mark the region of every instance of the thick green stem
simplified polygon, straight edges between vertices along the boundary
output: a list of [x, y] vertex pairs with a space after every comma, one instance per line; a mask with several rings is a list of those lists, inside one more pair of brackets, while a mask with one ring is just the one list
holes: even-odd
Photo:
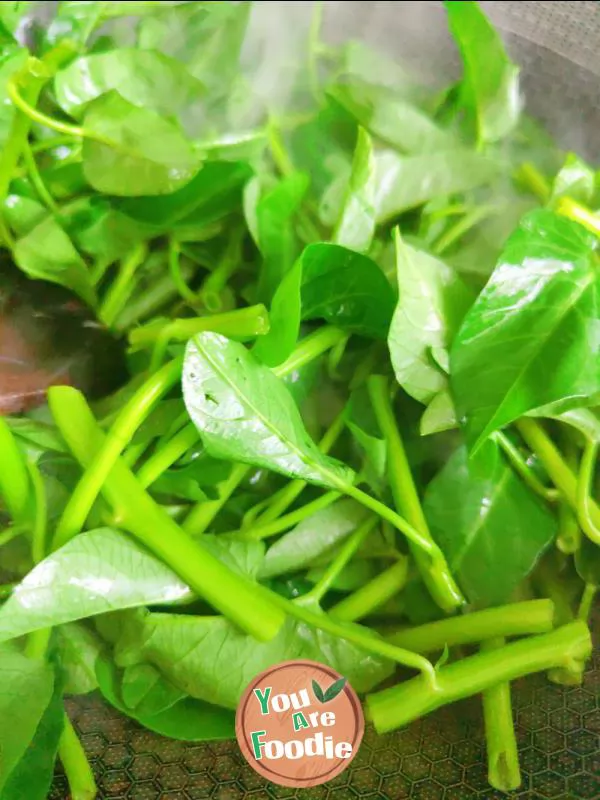
[[309, 592], [297, 601], [300, 602], [315, 602], [319, 604], [335, 582], [339, 575], [356, 553], [358, 549], [379, 522], [378, 516], [372, 516], [363, 521], [344, 542], [335, 557], [327, 567], [319, 580]]
[[[118, 331], [128, 331], [138, 322], [149, 317], [158, 312], [170, 301], [175, 298], [177, 293], [170, 276], [165, 274], [144, 290], [131, 298], [129, 303], [122, 309], [114, 323], [113, 328]], [[191, 276], [192, 268], [188, 265], [183, 265], [182, 274]]]
[[473, 228], [485, 219], [498, 211], [498, 207], [490, 205], [482, 205], [467, 211], [462, 218], [449, 227], [440, 237], [433, 247], [434, 254], [442, 255], [457, 241]]
[[[556, 539], [556, 546], [559, 551], [565, 554], [572, 554], [578, 551], [581, 545], [582, 532], [575, 512], [565, 500], [561, 499], [558, 508], [558, 533]], [[572, 470], [577, 471], [578, 467], [578, 451], [566, 426], [560, 432], [561, 436], [559, 440], [564, 456], [565, 462]]]
[[6, 507], [11, 517], [17, 524], [23, 522], [28, 512], [28, 503], [30, 488], [30, 483], [26, 461], [19, 448], [12, 432], [4, 418], [0, 415], [0, 493], [4, 499]]
[[[561, 454], [545, 431], [540, 423], [531, 418], [524, 417], [516, 423], [519, 431], [525, 441], [531, 449], [537, 455], [553, 483], [558, 489], [574, 511], [578, 510], [577, 478], [566, 463]], [[588, 537], [597, 544], [600, 544], [600, 538], [594, 536], [595, 531], [600, 530], [600, 508], [592, 499], [589, 503], [589, 518], [592, 524], [593, 528], [585, 532]]]
[[596, 465], [598, 449], [598, 442], [589, 440], [586, 443], [581, 461], [577, 482], [577, 516], [580, 525], [585, 534], [595, 543], [600, 544], [600, 528], [595, 525], [591, 515], [590, 502], [591, 501], [590, 494]]
[[30, 180], [43, 204], [48, 208], [51, 213], [56, 215], [59, 213], [59, 209], [43, 180], [40, 173], [29, 141], [25, 140], [23, 147], [23, 157]]
[[148, 254], [147, 243], [139, 243], [127, 257], [122, 260], [117, 277], [111, 285], [106, 295], [99, 311], [99, 317], [107, 326], [111, 327], [126, 304], [134, 289], [134, 277], [137, 270], [145, 261]]
[[576, 663], [582, 665], [592, 652], [592, 644], [589, 631], [585, 622], [577, 621], [546, 634], [526, 638], [489, 652], [482, 652], [441, 668], [437, 672], [437, 685], [434, 689], [421, 676], [368, 696], [367, 701], [368, 715], [378, 733], [384, 733], [402, 726], [433, 711], [442, 706], [484, 691], [501, 682], [511, 681], [529, 674]]
[[71, 800], [94, 800], [98, 794], [93, 773], [81, 743], [67, 714], [65, 712], [64, 726], [59, 745], [58, 754], [64, 769], [69, 786]]
[[341, 621], [350, 622], [364, 618], [391, 599], [405, 586], [408, 574], [409, 559], [404, 556], [400, 556], [397, 562], [382, 572], [370, 581], [332, 607], [329, 612], [332, 617]]
[[189, 535], [198, 536], [204, 533], [231, 496], [235, 490], [246, 477], [252, 468], [245, 464], [235, 464], [227, 479], [216, 485], [218, 499], [199, 502], [190, 511], [183, 523], [182, 527]]
[[140, 425], [149, 415], [162, 396], [178, 381], [181, 375], [182, 364], [181, 359], [175, 359], [150, 377], [134, 394], [122, 408], [105, 439], [103, 446], [82, 476], [69, 500], [56, 529], [53, 546], [55, 550], [64, 544], [81, 530], [102, 487], [115, 463]]
[[129, 340], [131, 347], [136, 349], [153, 344], [159, 339], [163, 337], [170, 341], [186, 341], [196, 334], [205, 331], [210, 331], [222, 334], [228, 337], [243, 340], [266, 334], [269, 329], [269, 319], [267, 310], [263, 304], [256, 305], [224, 313], [186, 319], [176, 319], [161, 323], [150, 323], [146, 325], [132, 330], [129, 335]]
[[205, 307], [210, 311], [220, 311], [223, 305], [221, 295], [231, 277], [240, 266], [241, 258], [241, 245], [246, 229], [242, 227], [231, 234], [223, 255], [215, 269], [209, 274], [202, 284], [199, 295]]
[[394, 644], [424, 654], [443, 650], [445, 646], [450, 647], [478, 643], [488, 638], [520, 636], [545, 633], [551, 631], [554, 623], [555, 609], [552, 600], [542, 599], [523, 602], [475, 612], [442, 620], [416, 627], [404, 629], [385, 637]]
[[[488, 765], [488, 781], [493, 788], [503, 792], [509, 792], [518, 788], [521, 783], [521, 777], [512, 709], [510, 683], [503, 682], [486, 689], [483, 694], [483, 705]], [[500, 650], [505, 644], [505, 640], [500, 637], [485, 641], [480, 648], [483, 653]]]
[[414, 540], [410, 541], [411, 550], [432, 597], [443, 610], [451, 612], [464, 603], [464, 599], [452, 575], [445, 558], [433, 540], [426, 521], [391, 404], [387, 379], [382, 376], [375, 375], [370, 377], [367, 383], [370, 398], [377, 421], [386, 441], [388, 450], [387, 465], [388, 476], [396, 508], [425, 541], [434, 547], [425, 552]]
[[325, 325], [301, 340], [287, 360], [272, 370], [274, 374], [280, 377], [291, 374], [322, 355], [347, 336], [344, 332], [332, 326]]
[[[102, 491], [109, 503], [118, 510], [122, 520], [122, 527], [134, 535], [159, 558], [173, 569], [194, 591], [244, 630], [260, 640], [268, 640], [276, 635], [284, 621], [284, 615], [259, 591], [259, 587], [242, 576], [232, 572], [199, 543], [190, 538], [146, 492], [126, 465], [117, 457], [102, 486]], [[49, 404], [56, 423], [70, 449], [82, 466], [88, 467], [107, 446], [107, 439], [96, 422], [82, 394], [71, 387], [54, 387], [49, 390]]]
[[592, 584], [586, 583], [584, 589], [577, 613], [577, 618], [587, 623], [590, 617], [593, 603], [596, 594], [598, 590], [598, 587]]
[[40, 563], [46, 555], [47, 549], [47, 499], [45, 485], [38, 467], [35, 463], [28, 461], [27, 464], [33, 489], [34, 505], [34, 514], [32, 530], [32, 559], [34, 564]]
[[551, 192], [551, 188], [550, 184], [546, 178], [532, 162], [525, 162], [520, 167], [515, 177], [535, 195], [539, 199], [542, 204], [546, 204], [550, 198]]
[[293, 527], [305, 519], [320, 511], [334, 503], [341, 495], [337, 492], [327, 492], [316, 499], [304, 505], [290, 513], [279, 518], [265, 525], [260, 524], [247, 528], [243, 528], [236, 532], [242, 538], [252, 540], [261, 540], [278, 534]]

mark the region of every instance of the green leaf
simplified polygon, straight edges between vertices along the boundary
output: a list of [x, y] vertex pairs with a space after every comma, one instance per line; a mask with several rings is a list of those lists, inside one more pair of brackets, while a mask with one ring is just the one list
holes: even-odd
[[334, 699], [342, 692], [347, 682], [346, 678], [342, 677], [331, 684], [325, 692], [324, 697], [322, 702], [328, 702]]
[[465, 192], [487, 183], [499, 173], [499, 163], [488, 156], [468, 150], [456, 148], [424, 154], [401, 156], [391, 151], [382, 151], [376, 158], [376, 198], [377, 222], [381, 224], [408, 210], [415, 208], [435, 199]]
[[199, 222], [208, 223], [221, 218], [240, 206], [243, 186], [252, 174], [251, 168], [245, 162], [210, 162], [205, 164], [195, 177], [181, 188], [169, 194], [158, 197], [120, 198], [116, 200], [116, 207], [125, 214], [138, 222], [152, 227], [157, 235], [161, 232], [169, 233], [174, 225], [191, 218]]
[[20, 269], [32, 278], [46, 280], [64, 286], [78, 295], [87, 303], [93, 306], [96, 300], [95, 293], [87, 266], [73, 245], [68, 236], [52, 216], [48, 216], [33, 228], [22, 238], [17, 241], [13, 251], [15, 262]]
[[3, 216], [10, 227], [18, 237], [22, 237], [27, 234], [47, 216], [47, 209], [39, 202], [31, 198], [17, 194], [9, 194], [5, 201], [4, 211]]
[[359, 252], [366, 252], [370, 248], [375, 231], [376, 224], [375, 217], [375, 162], [371, 139], [364, 129], [359, 127], [352, 165], [345, 202], [335, 228], [332, 239], [337, 244]]
[[547, 410], [542, 408], [537, 412], [532, 413], [531, 416], [547, 416], [566, 424], [577, 430], [588, 440], [600, 442], [600, 420], [597, 415], [592, 409], [580, 408], [573, 409], [559, 414], [552, 414], [551, 409]]
[[121, 694], [123, 701], [129, 709], [135, 711], [136, 716], [151, 716], [164, 711], [174, 705], [185, 697], [185, 693], [163, 679], [158, 671], [149, 664], [137, 664], [124, 669], [121, 686]]
[[[100, 528], [79, 535], [35, 566], [16, 588], [0, 609], [0, 642], [46, 627], [50, 627], [119, 609], [155, 604], [165, 604], [190, 600], [193, 596], [189, 588], [166, 566], [133, 540], [116, 530], [108, 528]], [[236, 541], [222, 536], [217, 538], [206, 536], [203, 541], [221, 561], [240, 572], [256, 574], [261, 563], [264, 550], [262, 543]]]
[[[235, 715], [230, 711], [217, 706], [187, 697], [155, 714], [138, 713], [126, 706], [121, 695], [123, 675], [108, 657], [98, 659], [96, 671], [97, 678], [102, 695], [110, 704], [148, 729], [158, 734], [183, 741], [205, 741], [231, 739], [235, 737]], [[162, 684], [167, 685], [163, 677]]]
[[104, 52], [81, 56], [57, 73], [54, 79], [54, 87], [57, 102], [69, 116], [80, 120], [90, 102], [114, 90], [126, 101], [134, 106], [153, 111], [162, 117], [178, 119], [188, 136], [193, 137], [201, 134], [204, 112], [204, 86], [178, 61], [159, 52], [132, 48], [120, 48]]
[[303, 320], [322, 319], [355, 334], [385, 340], [392, 317], [395, 300], [394, 292], [378, 265], [368, 257], [335, 244], [319, 243], [306, 246], [301, 257], [303, 271], [302, 284], [302, 316]]
[[17, 2], [7, 2], [0, 4], [0, 21], [5, 28], [12, 34], [16, 33], [22, 23], [26, 21], [31, 12], [34, 3], [21, 0]]
[[551, 199], [555, 202], [562, 197], [568, 197], [585, 204], [592, 202], [596, 189], [595, 171], [574, 153], [568, 153], [564, 163], [553, 182]]
[[95, 189], [101, 192], [121, 196], [160, 195], [172, 193], [190, 181], [198, 171], [200, 164], [199, 158], [190, 143], [175, 123], [160, 116], [150, 109], [136, 107], [123, 98], [114, 90], [90, 102], [84, 114], [83, 127], [91, 135], [84, 138], [82, 151], [85, 177]]
[[600, 588], [600, 547], [583, 535], [580, 547], [575, 554], [575, 564], [579, 577], [586, 583]]
[[250, 8], [249, 4], [225, 2], [196, 2], [185, 3], [144, 19], [139, 28], [139, 48], [154, 49], [186, 64], [190, 73], [207, 85], [212, 92], [224, 91], [239, 71], [238, 59], [246, 30]]
[[269, 302], [281, 280], [291, 268], [299, 252], [299, 245], [294, 226], [294, 220], [308, 189], [309, 179], [304, 173], [296, 172], [282, 179], [278, 184], [259, 199], [256, 208], [256, 217], [259, 248], [263, 257], [263, 262], [259, 278], [258, 295], [265, 302]]
[[65, 674], [65, 692], [69, 694], [88, 694], [97, 688], [95, 669], [96, 662], [101, 652], [102, 644], [92, 630], [82, 624], [73, 622], [61, 625], [56, 631], [57, 643], [57, 650], [61, 667]]
[[303, 570], [320, 557], [330, 553], [351, 534], [366, 516], [366, 510], [354, 501], [349, 499], [343, 499], [317, 512], [303, 520], [292, 530], [285, 534], [268, 549], [259, 574], [262, 579]]
[[448, 348], [472, 300], [472, 295], [453, 269], [440, 260], [403, 242], [396, 229], [396, 255], [399, 298], [389, 331], [388, 344], [392, 363], [397, 381], [407, 393], [424, 404], [430, 403], [447, 385], [447, 377], [434, 360], [431, 352], [443, 348]]
[[322, 454], [307, 433], [296, 405], [284, 384], [266, 367], [258, 363], [244, 346], [215, 333], [201, 333], [189, 341], [186, 351], [183, 373], [183, 395], [190, 417], [201, 435], [207, 451], [215, 457], [259, 466], [330, 488], [340, 488], [353, 480], [353, 471], [339, 462]]
[[525, 414], [551, 404], [555, 413], [595, 403], [600, 393], [600, 362], [597, 357], [598, 299], [598, 274], [595, 252], [598, 241], [581, 226], [548, 210], [537, 210], [527, 215], [509, 239], [490, 280], [469, 311], [454, 341], [451, 353], [451, 384], [458, 417], [464, 427], [469, 447], [476, 448], [492, 433]]
[[301, 320], [322, 319], [344, 330], [371, 338], [385, 339], [392, 316], [395, 299], [393, 290], [378, 265], [366, 256], [336, 244], [316, 243], [307, 246], [296, 263], [283, 279], [274, 295], [270, 313], [270, 329], [266, 336], [260, 338], [252, 351], [263, 363], [273, 367], [285, 361], [296, 345]]
[[120, 666], [148, 661], [158, 668], [164, 676], [191, 696], [229, 708], [235, 709], [243, 691], [254, 676], [274, 664], [293, 659], [307, 659], [325, 663], [346, 676], [357, 692], [364, 692], [376, 685], [393, 671], [392, 663], [366, 653], [347, 641], [319, 631], [289, 618], [276, 638], [264, 644], [244, 634], [222, 617], [205, 617], [148, 613], [143, 616], [127, 614], [127, 621], [115, 650], [116, 661]]
[[292, 352], [297, 343], [302, 315], [302, 299], [301, 295], [303, 272], [302, 261], [298, 260], [283, 278], [275, 292], [269, 312], [270, 327], [267, 334], [258, 338], [252, 350], [253, 354], [263, 363], [270, 367], [274, 367], [284, 362]]
[[314, 678], [312, 681], [312, 689], [316, 699], [321, 703], [325, 702], [324, 697], [324, 693], [317, 681]]
[[52, 668], [46, 661], [29, 659], [16, 650], [3, 646], [0, 653], [0, 718], [2, 722], [0, 729], [0, 752], [2, 756], [0, 763], [0, 794], [7, 785], [8, 778], [24, 756], [52, 699], [54, 684], [54, 673]]
[[58, 748], [64, 725], [64, 704], [62, 683], [57, 677], [54, 682], [54, 688], [48, 704], [42, 715], [32, 740], [23, 757], [10, 775], [0, 794], [0, 800], [46, 800], [49, 794], [55, 771]]
[[552, 542], [557, 527], [555, 518], [514, 472], [502, 456], [495, 442], [489, 440], [478, 454], [470, 459], [464, 446], [455, 453], [428, 487], [425, 495], [424, 510], [434, 539], [443, 550], [451, 570], [470, 602], [477, 606], [498, 605], [508, 601], [514, 589], [531, 571], [545, 548]]
[[444, 2], [447, 11], [450, 30], [458, 46], [464, 64], [463, 91], [463, 103], [474, 112], [477, 124], [477, 137], [479, 142], [494, 142], [503, 138], [512, 131], [518, 121], [522, 103], [519, 90], [519, 68], [509, 60], [500, 36], [476, 2], [460, 2]]
[[422, 436], [425, 436], [457, 428], [458, 422], [454, 405], [450, 394], [447, 390], [443, 390], [433, 398], [424, 412], [420, 422], [420, 432]]
[[375, 416], [367, 389], [363, 386], [352, 391], [347, 406], [346, 424], [364, 456], [365, 461], [364, 468], [366, 481], [379, 493], [386, 484], [387, 443], [380, 429]]
[[[10, 100], [7, 93], [7, 85], [10, 78], [24, 68], [29, 54], [25, 48], [16, 47], [16, 43], [10, 44], [2, 43], [2, 54], [0, 58], [0, 146], [4, 147], [9, 137], [13, 120], [15, 115], [15, 106]], [[7, 3], [0, 4], [0, 9], [6, 8]], [[0, 42], [2, 38], [0, 34]]]
[[443, 130], [423, 111], [400, 97], [392, 90], [355, 80], [351, 80], [331, 86], [328, 93], [341, 105], [365, 128], [375, 137], [407, 154], [425, 153], [451, 149], [457, 146], [457, 142], [451, 134]]

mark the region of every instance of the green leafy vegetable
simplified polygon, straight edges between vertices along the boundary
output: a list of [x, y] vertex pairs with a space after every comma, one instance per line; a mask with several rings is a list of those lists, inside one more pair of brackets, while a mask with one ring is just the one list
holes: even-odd
[[490, 280], [464, 319], [451, 350], [451, 384], [459, 419], [464, 426], [470, 446], [476, 448], [492, 433], [522, 415], [546, 406], [562, 411], [596, 403], [600, 390], [600, 369], [595, 357], [596, 341], [598, 276], [595, 264], [596, 239], [581, 226], [550, 211], [538, 210], [527, 215], [510, 238]]
[[445, 552], [450, 566], [471, 602], [478, 606], [497, 605], [508, 601], [513, 590], [531, 571], [556, 534], [556, 522], [550, 513], [522, 482], [504, 460], [496, 444], [489, 441], [470, 462], [464, 447], [457, 451], [428, 487], [424, 508], [433, 535]]

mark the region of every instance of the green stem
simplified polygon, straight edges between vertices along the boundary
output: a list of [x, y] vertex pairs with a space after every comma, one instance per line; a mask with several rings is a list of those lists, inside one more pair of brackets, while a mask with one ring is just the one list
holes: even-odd
[[588, 628], [583, 622], [577, 621], [548, 633], [511, 643], [498, 650], [482, 652], [440, 668], [437, 672], [437, 686], [433, 688], [420, 676], [385, 690], [367, 696], [368, 715], [378, 733], [384, 733], [403, 726], [445, 705], [484, 691], [499, 683], [515, 680], [529, 674], [585, 661], [592, 653], [592, 644]]
[[61, 135], [55, 137], [42, 139], [31, 144], [31, 150], [33, 154], [36, 154], [64, 146], [69, 146], [78, 141], [78, 140], [69, 135]]
[[142, 327], [133, 329], [129, 335], [129, 343], [135, 349], [152, 344], [161, 337], [165, 336], [172, 341], [186, 341], [194, 335], [204, 331], [210, 331], [220, 333], [228, 337], [243, 340], [266, 334], [269, 329], [269, 319], [268, 312], [264, 305], [259, 304], [223, 313], [191, 318], [179, 318], [161, 323], [150, 323]]
[[[308, 482], [298, 479], [291, 481], [279, 492], [267, 501], [267, 506], [264, 512], [260, 514], [257, 525], [262, 526], [279, 518], [292, 504], [306, 487]], [[345, 412], [341, 412], [326, 431], [319, 443], [320, 453], [327, 454], [336, 443], [345, 426]], [[249, 526], [254, 520], [252, 513], [253, 509], [252, 508], [244, 518], [243, 528]]]
[[598, 442], [591, 440], [587, 440], [582, 457], [577, 482], [577, 516], [580, 525], [585, 534], [595, 543], [600, 544], [600, 528], [595, 525], [591, 515], [590, 504], [590, 493], [596, 465], [598, 449]]
[[47, 499], [45, 486], [37, 464], [28, 460], [27, 464], [33, 490], [34, 502], [34, 519], [32, 529], [32, 560], [35, 565], [45, 558], [47, 551]]
[[190, 423], [177, 433], [164, 445], [155, 451], [139, 469], [136, 476], [143, 488], [148, 488], [168, 469], [175, 463], [192, 447], [199, 441], [199, 435], [194, 425]]
[[23, 521], [27, 515], [27, 510], [30, 488], [30, 483], [26, 461], [19, 448], [12, 432], [4, 418], [0, 415], [0, 493], [4, 499], [6, 507], [13, 521], [19, 523]]
[[[169, 274], [163, 274], [156, 282], [147, 287], [145, 291], [133, 296], [128, 304], [123, 308], [118, 317], [114, 322], [113, 328], [118, 331], [127, 331], [140, 321], [149, 317], [156, 313], [170, 301], [176, 297], [176, 291], [171, 278]], [[193, 270], [189, 265], [183, 265], [182, 274], [191, 277]]]
[[97, 788], [92, 770], [78, 736], [67, 714], [65, 712], [64, 726], [59, 745], [58, 754], [63, 766], [69, 786], [71, 800], [94, 800], [97, 795]]
[[356, 553], [358, 549], [379, 522], [378, 516], [372, 516], [363, 521], [344, 542], [335, 557], [327, 567], [319, 580], [308, 593], [302, 596], [298, 602], [319, 603], [331, 588], [342, 571]]
[[404, 666], [420, 671], [426, 685], [431, 687], [435, 692], [436, 678], [436, 672], [430, 661], [422, 656], [392, 645], [382, 639], [373, 631], [363, 626], [356, 624], [345, 624], [332, 619], [328, 614], [312, 610], [298, 602], [289, 600], [261, 586], [262, 591], [271, 598], [272, 602], [288, 615], [296, 618], [317, 629], [321, 630], [341, 639], [352, 642], [366, 651]]
[[272, 370], [274, 374], [280, 377], [291, 374], [322, 355], [347, 336], [344, 332], [332, 326], [326, 325], [301, 340], [287, 360]]
[[263, 525], [261, 521], [253, 527], [245, 528], [235, 532], [241, 538], [249, 540], [261, 540], [274, 536], [295, 526], [305, 519], [333, 504], [340, 497], [340, 493], [332, 491], [323, 494], [314, 500], [289, 513]]
[[445, 646], [451, 647], [483, 642], [486, 638], [522, 636], [549, 632], [553, 629], [555, 610], [552, 600], [542, 599], [517, 603], [458, 616], [399, 631], [387, 637], [392, 643], [419, 653], [426, 654], [443, 650]]
[[88, 515], [115, 463], [142, 422], [146, 419], [162, 396], [180, 379], [182, 363], [180, 359], [176, 359], [151, 376], [133, 395], [122, 408], [98, 452], [76, 486], [63, 512], [54, 536], [53, 549], [60, 547], [81, 531]]
[[[578, 502], [577, 479], [550, 438], [546, 433], [540, 423], [530, 418], [524, 417], [516, 423], [521, 435], [533, 452], [537, 455], [549, 476], [551, 480], [574, 511], [578, 512]], [[591, 527], [583, 532], [596, 544], [600, 544], [600, 538], [595, 534], [600, 528], [600, 509], [592, 499], [588, 508]]]
[[241, 258], [241, 245], [245, 232], [245, 228], [238, 228], [230, 237], [224, 252], [217, 266], [205, 279], [200, 290], [199, 295], [205, 307], [211, 311], [219, 311], [222, 307], [221, 293], [231, 277], [240, 266]]
[[22, 525], [12, 525], [4, 530], [0, 532], [0, 547], [1, 547], [7, 544], [15, 538], [28, 532], [28, 526]]
[[[130, 532], [186, 582], [195, 592], [242, 629], [260, 640], [268, 640], [278, 634], [285, 616], [263, 596], [257, 585], [226, 567], [198, 542], [192, 540], [146, 492], [126, 465], [117, 457], [102, 486], [103, 493], [108, 501], [122, 516], [122, 527]], [[86, 468], [111, 444], [94, 418], [83, 395], [72, 387], [52, 387], [48, 394], [50, 408], [58, 427], [75, 458]]]
[[448, 565], [442, 553], [434, 542], [424, 515], [399, 430], [394, 415], [390, 399], [387, 378], [373, 374], [367, 382], [368, 391], [376, 418], [387, 444], [388, 453], [387, 464], [388, 477], [396, 508], [419, 534], [421, 542], [428, 542], [428, 549], [423, 548], [421, 543], [410, 536], [411, 550], [432, 597], [443, 610], [450, 612], [465, 602], [452, 576]]
[[498, 207], [489, 205], [488, 206], [482, 205], [470, 210], [460, 219], [448, 228], [440, 237], [433, 248], [433, 252], [437, 255], [443, 255], [454, 243], [482, 221], [494, 213], [498, 211]]
[[119, 314], [126, 304], [134, 289], [134, 284], [133, 280], [136, 272], [146, 259], [148, 252], [148, 247], [145, 242], [137, 244], [129, 255], [122, 260], [117, 277], [111, 285], [103, 301], [99, 311], [99, 317], [107, 326], [112, 327]]
[[169, 239], [168, 258], [169, 268], [172, 280], [178, 292], [184, 301], [194, 304], [198, 301], [198, 297], [188, 286], [182, 275], [181, 271], [180, 258], [181, 252], [179, 243], [175, 237], [171, 236]]
[[364, 618], [391, 599], [405, 586], [408, 574], [409, 559], [402, 555], [397, 562], [382, 572], [370, 581], [343, 599], [328, 611], [333, 618], [346, 622], [351, 622]]
[[218, 495], [218, 499], [199, 502], [189, 512], [182, 525], [184, 531], [193, 536], [198, 536], [206, 531], [209, 526], [240, 484], [246, 477], [252, 468], [245, 464], [235, 464], [228, 478], [215, 486]]
[[[15, 78], [13, 77], [8, 80], [6, 87], [6, 91], [8, 96], [17, 108], [32, 121], [63, 134], [76, 138], [92, 138], [104, 144], [108, 144], [105, 140], [86, 131], [82, 127], [63, 122], [47, 115], [34, 107], [34, 103], [37, 102], [38, 91], [35, 99], [32, 99], [32, 94], [25, 96], [20, 94]], [[29, 130], [30, 122], [27, 126], [27, 131]]]
[[597, 585], [586, 583], [584, 589], [577, 613], [577, 618], [587, 623], [590, 617], [593, 602], [598, 589]]
[[[558, 507], [558, 533], [556, 539], [556, 546], [559, 551], [565, 554], [572, 554], [578, 551], [581, 545], [582, 532], [576, 514], [568, 504], [562, 498]], [[560, 441], [564, 455], [565, 463], [575, 472], [578, 468], [578, 452], [569, 431], [565, 427], [559, 431], [562, 435]]]
[[547, 502], [555, 502], [559, 497], [559, 492], [555, 489], [546, 487], [538, 478], [530, 467], [518, 448], [504, 433], [497, 431], [493, 436], [503, 451], [513, 467], [526, 484], [537, 494]]
[[40, 174], [31, 146], [26, 139], [23, 146], [23, 157], [29, 177], [40, 199], [53, 214], [58, 215], [59, 209], [54, 199], [47, 188]]
[[43, 628], [32, 632], [28, 635], [24, 650], [25, 655], [29, 658], [41, 660], [45, 659], [52, 633], [52, 628]]
[[293, 173], [295, 168], [288, 154], [282, 139], [280, 130], [278, 125], [274, 120], [270, 120], [267, 129], [267, 134], [272, 157], [276, 167], [282, 176], [287, 176]]
[[[488, 781], [493, 788], [503, 792], [511, 792], [521, 785], [521, 777], [512, 709], [510, 683], [503, 682], [489, 687], [483, 694], [483, 706], [488, 764]], [[483, 653], [497, 651], [505, 645], [505, 640], [500, 637], [485, 641], [480, 648]]]
[[517, 172], [515, 177], [528, 188], [540, 200], [542, 204], [546, 204], [551, 196], [551, 186], [546, 178], [532, 162], [524, 162]]
[[579, 223], [597, 236], [600, 236], [600, 215], [591, 211], [587, 208], [569, 197], [564, 197], [560, 199], [557, 208], [557, 212]]

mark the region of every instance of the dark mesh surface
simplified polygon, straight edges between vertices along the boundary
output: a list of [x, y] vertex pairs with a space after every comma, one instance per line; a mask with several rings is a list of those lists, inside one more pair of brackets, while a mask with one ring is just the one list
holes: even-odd
[[[480, 700], [475, 698], [450, 706], [397, 732], [379, 737], [369, 728], [351, 768], [329, 784], [307, 790], [293, 790], [267, 783], [246, 764], [235, 741], [191, 746], [151, 734], [108, 707], [98, 697], [71, 701], [69, 708], [93, 764], [102, 800], [265, 800], [294, 797], [303, 800], [351, 800], [355, 798], [434, 800], [493, 800], [507, 796], [489, 789]], [[600, 796], [600, 652], [598, 648], [581, 687], [565, 688], [550, 684], [542, 674], [514, 684], [513, 699], [523, 779], [522, 789], [510, 796], [530, 800], [598, 800]], [[68, 797], [65, 779], [58, 775], [49, 800], [64, 800]]]
[[[492, 800], [506, 796], [488, 788], [481, 705], [477, 698], [454, 705], [395, 733], [379, 737], [370, 729], [351, 768], [330, 784], [299, 792], [267, 784], [246, 764], [235, 742], [189, 745], [160, 738], [105, 706], [98, 697], [71, 701], [69, 708], [95, 769], [101, 798], [120, 800], [226, 800], [286, 798], [333, 800], [368, 798], [431, 800]], [[523, 84], [530, 111], [544, 121], [561, 144], [597, 161], [600, 155], [600, 4], [595, 2], [519, 2], [483, 2], [483, 6], [504, 33], [514, 59], [523, 66]], [[600, 794], [600, 654], [598, 650], [581, 689], [552, 686], [542, 674], [515, 684], [513, 696], [524, 785], [512, 797], [542, 800], [599, 800]], [[358, 35], [389, 53], [399, 52], [426, 80], [438, 83], [457, 69], [456, 55], [447, 33], [440, 2], [328, 2], [326, 19], [329, 38], [339, 41]], [[309, 11], [307, 3], [269, 3], [273, 15], [282, 14], [290, 19]], [[63, 800], [68, 797], [65, 780], [58, 775], [50, 799]]]

